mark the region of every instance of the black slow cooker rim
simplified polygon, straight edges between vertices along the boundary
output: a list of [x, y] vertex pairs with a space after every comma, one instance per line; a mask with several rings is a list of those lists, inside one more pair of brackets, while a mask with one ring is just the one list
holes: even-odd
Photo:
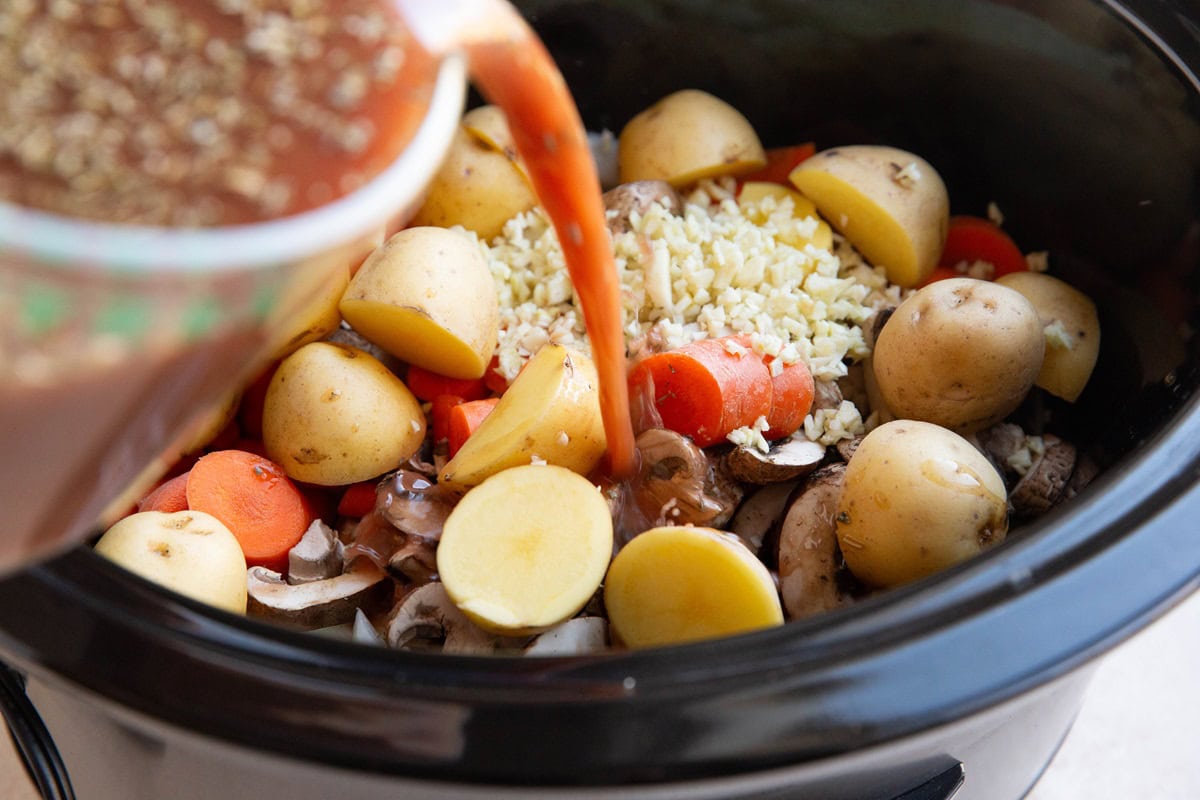
[[[579, 658], [467, 658], [386, 651], [292, 632], [212, 610], [127, 574], [84, 549], [0, 583], [0, 642], [23, 665], [141, 714], [223, 740], [346, 766], [461, 780], [512, 780], [497, 760], [468, 750], [450, 761], [390, 748], [365, 749], [355, 736], [333, 742], [321, 713], [308, 720], [291, 712], [297, 702], [318, 697], [370, 728], [411, 711], [461, 720], [461, 711], [523, 718], [511, 731], [514, 741], [543, 736], [538, 729], [570, 712], [580, 736], [594, 735], [590, 725], [673, 725], [701, 718], [701, 726], [798, 702], [794, 723], [807, 729], [774, 749], [751, 739], [725, 753], [695, 751], [609, 755], [621, 763], [565, 765], [538, 777], [551, 783], [610, 782], [667, 774], [675, 778], [768, 766], [832, 754], [914, 733], [992, 707], [1083, 665], [1152, 620], [1200, 584], [1200, 541], [1188, 523], [1200, 509], [1200, 398], [1193, 398], [1173, 421], [1073, 502], [988, 557], [840, 612], [745, 636], [660, 650]], [[147, 684], [144, 669], [131, 673], [127, 662], [112, 655], [133, 648], [162, 675], [204, 674], [209, 689], [235, 698], [238, 714], [231, 715], [226, 703], [197, 704], [170, 679]], [[1092, 594], [1070, 600], [1080, 587], [1117, 586], [1121, 589], [1115, 602]], [[575, 736], [560, 727], [561, 749]]]
[[[230, 742], [336, 765], [457, 780], [528, 781], [527, 770], [504, 765], [515, 747], [542, 748], [558, 756], [537, 779], [546, 783], [612, 783], [736, 772], [829, 755], [911, 734], [997, 705], [1082, 666], [1154, 619], [1200, 584], [1200, 543], [1194, 519], [1200, 508], [1200, 400], [1194, 398], [1086, 492], [986, 558], [842, 611], [747, 636], [649, 652], [569, 659], [470, 659], [375, 650], [286, 631], [210, 610], [118, 570], [84, 548], [0, 582], [0, 650], [31, 671], [147, 717]], [[497, 721], [519, 713], [509, 744], [435, 752], [339, 729], [326, 713], [351, 710], [362, 726], [377, 731], [419, 712], [465, 729], [481, 720], [479, 735], [501, 729]], [[1142, 33], [1199, 93], [1200, 37], [1187, 25], [1188, 13], [1174, 2], [1100, 2]], [[773, 741], [759, 735], [704, 744], [704, 735], [771, 713], [786, 718]], [[592, 739], [601, 728], [648, 740], [658, 747], [595, 749]], [[199, 678], [212, 702], [198, 702], [179, 687]], [[693, 726], [672, 740], [656, 736], [657, 728]], [[298, 702], [316, 703], [317, 715], [290, 713]], [[1078, 594], [1080, 586], [1109, 587], [1110, 595]], [[151, 668], [130, 671], [130, 651]], [[558, 742], [540, 742], [551, 729]]]

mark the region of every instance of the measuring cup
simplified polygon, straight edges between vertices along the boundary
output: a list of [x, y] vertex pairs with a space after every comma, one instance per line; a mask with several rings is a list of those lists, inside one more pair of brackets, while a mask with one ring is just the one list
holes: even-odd
[[352, 193], [317, 209], [261, 223], [188, 230], [115, 225], [71, 219], [0, 202], [0, 504], [6, 519], [0, 538], [0, 573], [60, 551], [129, 510], [131, 505], [234, 399], [234, 393], [292, 339], [303, 334], [308, 319], [345, 283], [349, 272], [384, 236], [411, 216], [450, 143], [465, 100], [466, 74], [463, 60], [452, 55], [441, 61], [424, 118], [404, 150], [384, 171]]

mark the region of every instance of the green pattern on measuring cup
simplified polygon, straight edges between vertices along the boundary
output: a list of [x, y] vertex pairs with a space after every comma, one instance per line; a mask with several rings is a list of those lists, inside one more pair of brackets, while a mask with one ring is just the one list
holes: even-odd
[[190, 340], [198, 339], [208, 334], [218, 323], [221, 317], [221, 310], [217, 300], [213, 297], [209, 296], [193, 299], [184, 310], [182, 322], [184, 336]]
[[273, 284], [269, 285], [262, 285], [258, 287], [253, 297], [252, 306], [253, 319], [257, 322], [265, 321], [276, 305], [278, 300], [277, 293]]
[[150, 305], [145, 299], [129, 296], [118, 296], [112, 298], [98, 313], [95, 320], [94, 327], [97, 333], [113, 334], [128, 339], [138, 338], [145, 334], [151, 325], [152, 311]]
[[21, 317], [20, 321], [21, 329], [31, 336], [40, 336], [50, 331], [62, 323], [67, 317], [69, 302], [67, 295], [63, 291], [47, 286], [31, 286], [25, 293], [20, 307]]

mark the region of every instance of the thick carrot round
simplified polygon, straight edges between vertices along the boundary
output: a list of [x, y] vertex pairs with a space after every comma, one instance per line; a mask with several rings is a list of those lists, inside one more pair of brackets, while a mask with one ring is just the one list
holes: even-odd
[[189, 509], [186, 492], [189, 473], [185, 472], [166, 481], [150, 492], [137, 503], [137, 511], [157, 511], [165, 513], [173, 513]]
[[364, 517], [375, 509], [377, 494], [377, 485], [375, 481], [364, 481], [347, 486], [338, 503], [337, 510], [338, 516], [349, 517]]
[[[812, 406], [815, 390], [814, 380], [806, 364], [800, 360], [783, 367], [780, 373], [771, 377], [773, 393], [770, 411], [767, 415], [768, 428], [764, 433], [764, 437], [769, 440], [781, 439], [791, 435], [801, 427]], [[764, 362], [770, 372], [773, 359], [768, 358]]]
[[770, 372], [760, 357], [751, 350], [746, 337], [729, 337], [694, 342], [677, 349], [653, 355], [638, 363], [630, 374], [631, 393], [653, 392], [653, 406], [661, 418], [663, 427], [691, 437], [698, 446], [704, 447], [724, 440], [731, 431], [754, 423], [770, 412], [773, 390]]
[[449, 454], [453, 456], [484, 419], [488, 416], [498, 403], [500, 398], [488, 398], [461, 403], [450, 409], [448, 434]]
[[233, 449], [212, 452], [200, 458], [192, 468], [187, 483], [187, 501], [190, 509], [209, 513], [227, 526], [241, 544], [248, 566], [262, 566], [281, 572], [287, 571], [288, 552], [302, 537], [311, 521], [309, 509], [302, 493], [277, 464], [253, 453]]
[[978, 261], [990, 263], [995, 267], [994, 279], [1015, 272], [1025, 271], [1028, 267], [1021, 250], [1007, 233], [990, 220], [972, 216], [961, 215], [950, 218], [946, 242], [939, 263], [940, 267], [953, 267], [964, 262], [968, 264]]
[[432, 401], [430, 414], [431, 418], [431, 425], [434, 441], [439, 442], [448, 438], [450, 414], [453, 408], [466, 401], [462, 397], [450, 394], [444, 394], [436, 397]]
[[490, 392], [484, 378], [468, 379], [451, 378], [411, 364], [407, 371], [405, 382], [411, 392], [422, 401], [432, 401], [442, 395], [454, 395], [469, 401], [485, 398]]
[[791, 186], [789, 176], [793, 169], [816, 152], [815, 142], [807, 142], [802, 144], [765, 149], [766, 163], [760, 170], [742, 177], [739, 182], [766, 181]]

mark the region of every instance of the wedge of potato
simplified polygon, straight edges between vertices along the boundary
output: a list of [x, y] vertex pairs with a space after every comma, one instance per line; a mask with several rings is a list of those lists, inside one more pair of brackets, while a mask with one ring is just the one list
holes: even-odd
[[1087, 295], [1063, 281], [1050, 275], [1032, 272], [1016, 272], [1001, 277], [995, 282], [1021, 293], [1036, 309], [1044, 329], [1046, 343], [1044, 359], [1035, 384], [1056, 396], [1071, 402], [1076, 401], [1087, 384], [1098, 360], [1101, 334], [1098, 312], [1094, 303]]
[[939, 174], [929, 163], [914, 154], [891, 147], [861, 145], [839, 147], [820, 152], [802, 162], [789, 174], [789, 180], [815, 204], [821, 215], [873, 264], [884, 268], [890, 281], [904, 287], [916, 287], [935, 269], [944, 246], [949, 222], [949, 203], [947, 190]]
[[498, 341], [499, 311], [496, 288], [486, 260], [476, 243], [464, 232], [434, 227], [414, 227], [398, 232], [366, 260], [350, 282], [338, 306], [343, 317], [357, 332], [401, 360], [449, 377], [471, 379], [483, 376]]
[[560, 466], [581, 474], [589, 473], [604, 454], [606, 443], [600, 408], [597, 372], [593, 363], [585, 354], [552, 344], [542, 348], [529, 361], [492, 411], [440, 471], [439, 482], [461, 493], [503, 470], [537, 461]]
[[512, 162], [528, 183], [528, 170], [518, 152], [504, 113], [500, 108], [494, 105], [484, 105], [475, 108], [464, 114], [461, 123], [466, 132], [492, 149], [502, 154]]
[[447, 517], [437, 551], [437, 569], [449, 597], [471, 620], [485, 629], [508, 635], [536, 633], [564, 621], [580, 611], [597, 590], [610, 562], [613, 545], [613, 526], [607, 501], [592, 483], [568, 469], [549, 465], [529, 465], [501, 471], [467, 493]]

